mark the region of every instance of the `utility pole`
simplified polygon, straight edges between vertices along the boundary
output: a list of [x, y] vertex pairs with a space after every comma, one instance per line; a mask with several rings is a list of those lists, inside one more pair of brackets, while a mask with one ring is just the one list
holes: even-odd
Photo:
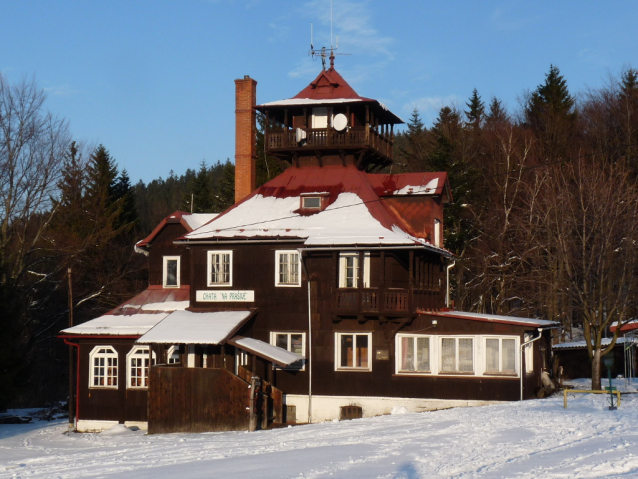
[[[74, 371], [73, 364], [73, 347], [69, 345], [69, 398], [68, 402], [69, 420], [69, 429], [72, 429], [74, 425], [74, 416], [73, 405], [74, 401], [73, 372]], [[68, 309], [69, 313], [68, 322], [69, 329], [73, 326], [73, 304], [72, 281], [72, 269], [70, 266], [67, 271], [68, 273]]]

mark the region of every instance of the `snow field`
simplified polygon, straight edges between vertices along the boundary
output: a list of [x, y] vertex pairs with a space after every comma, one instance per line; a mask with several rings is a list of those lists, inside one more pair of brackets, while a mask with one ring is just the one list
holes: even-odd
[[638, 477], [638, 395], [624, 395], [618, 411], [609, 411], [606, 396], [577, 394], [570, 396], [567, 409], [563, 408], [562, 394], [545, 399], [472, 408], [460, 408], [434, 412], [401, 414], [349, 421], [317, 424], [250, 433], [236, 432], [147, 436], [143, 431], [131, 431], [118, 425], [107, 434], [64, 434], [68, 425], [64, 422], [0, 426], [0, 477], [119, 477], [150, 478], [175, 476], [233, 478], [407, 478], [559, 478]]

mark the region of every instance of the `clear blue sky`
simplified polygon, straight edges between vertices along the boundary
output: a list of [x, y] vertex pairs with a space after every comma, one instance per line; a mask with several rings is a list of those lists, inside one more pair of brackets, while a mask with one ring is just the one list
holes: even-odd
[[[258, 103], [293, 97], [319, 73], [322, 64], [308, 58], [310, 25], [313, 21], [315, 47], [330, 46], [330, 0], [306, 2], [291, 0], [149, 0], [59, 1], [2, 0], [0, 4], [0, 71], [11, 81], [33, 76], [48, 93], [47, 108], [68, 120], [75, 139], [104, 144], [121, 167], [127, 169], [133, 182], [167, 176], [172, 169], [178, 174], [201, 163], [234, 158], [234, 79], [249, 75], [258, 81]], [[415, 106], [429, 125], [442, 105], [455, 102], [462, 108], [475, 87], [486, 102], [496, 94], [511, 111], [517, 108], [519, 96], [541, 83], [551, 63], [559, 67], [573, 93], [603, 86], [611, 74], [618, 75], [624, 67], [638, 67], [638, 1], [514, 1], [334, 0], [333, 29], [339, 36], [339, 52], [352, 55], [337, 57], [336, 68], [360, 95], [378, 99], [406, 120]]]

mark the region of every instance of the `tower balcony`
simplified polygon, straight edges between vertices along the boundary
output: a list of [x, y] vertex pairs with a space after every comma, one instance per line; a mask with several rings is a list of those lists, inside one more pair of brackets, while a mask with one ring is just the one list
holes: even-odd
[[[332, 151], [344, 150], [350, 153], [354, 150], [367, 150], [391, 162], [393, 142], [391, 133], [381, 133], [373, 127], [360, 126], [349, 128], [343, 131], [339, 131], [329, 128], [273, 129], [267, 129], [265, 133], [265, 142], [267, 153], [277, 155], [297, 154], [302, 155], [306, 152], [310, 153], [317, 152], [321, 153]], [[298, 129], [305, 134], [305, 138], [298, 142]]]

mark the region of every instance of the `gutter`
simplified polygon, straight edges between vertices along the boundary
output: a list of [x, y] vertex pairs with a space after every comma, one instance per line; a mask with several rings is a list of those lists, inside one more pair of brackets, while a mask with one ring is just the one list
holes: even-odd
[[310, 276], [306, 265], [303, 259], [303, 253], [304, 249], [302, 248], [297, 250], [300, 256], [302, 266], [306, 273], [307, 283], [308, 305], [308, 361], [307, 361], [309, 377], [308, 390], [308, 424], [312, 424], [312, 325], [311, 302], [311, 295]]
[[312, 252], [313, 251], [365, 251], [388, 250], [393, 250], [426, 249], [433, 252], [438, 253], [450, 258], [454, 256], [452, 253], [430, 245], [416, 245], [394, 246], [354, 246], [342, 245], [340, 246], [316, 247], [314, 248], [310, 247], [298, 248], [298, 251]]

